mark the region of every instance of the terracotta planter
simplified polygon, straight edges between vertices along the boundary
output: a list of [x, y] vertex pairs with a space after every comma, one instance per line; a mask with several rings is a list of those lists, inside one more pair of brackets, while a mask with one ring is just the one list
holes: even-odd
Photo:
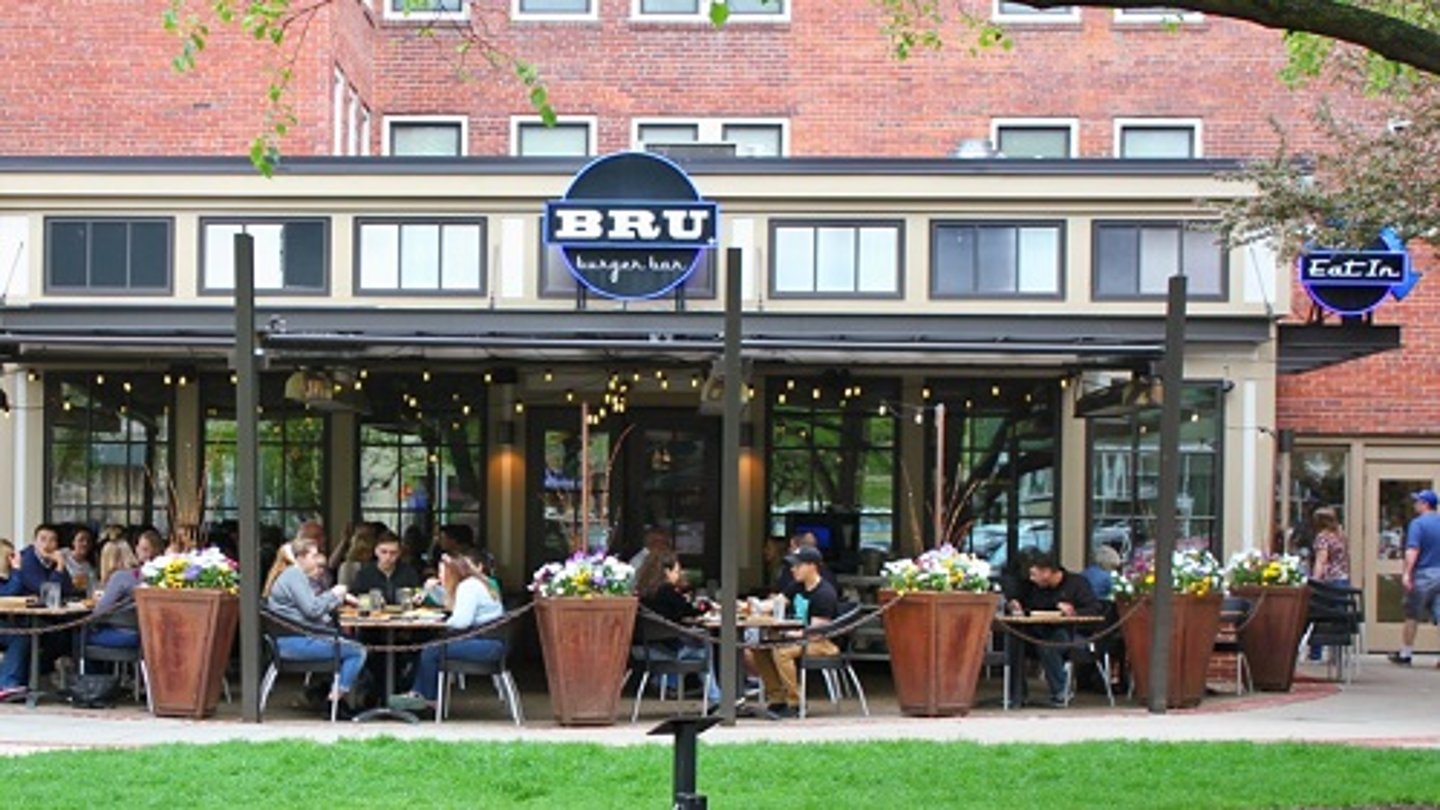
[[[1166, 704], [1169, 708], [1186, 708], [1198, 705], [1205, 694], [1207, 669], [1219, 628], [1222, 599], [1220, 594], [1201, 596], [1176, 594], [1174, 598]], [[1151, 635], [1153, 620], [1151, 596], [1144, 596], [1138, 610], [1123, 627], [1127, 657], [1135, 683], [1137, 700], [1146, 701], [1149, 695]], [[1122, 603], [1119, 614], [1127, 615], [1133, 603]]]
[[1240, 639], [1256, 688], [1260, 690], [1288, 692], [1292, 687], [1299, 644], [1304, 632], [1310, 594], [1308, 586], [1252, 586], [1235, 586], [1231, 594], [1250, 600], [1254, 613]]
[[565, 597], [561, 598], [537, 598], [535, 609], [550, 696], [555, 717], [561, 725], [609, 725], [615, 723], [628, 660], [638, 603], [636, 597], [601, 597], [587, 598]]
[[999, 602], [999, 595], [956, 592], [911, 592], [900, 596], [887, 589], [880, 594], [881, 604], [900, 599], [882, 615], [898, 701], [903, 714], [914, 716], [966, 716], [972, 707], [987, 640]]
[[135, 590], [138, 619], [153, 708], [157, 716], [201, 718], [213, 714], [220, 696], [223, 677], [233, 644], [238, 618], [238, 597], [218, 590], [186, 590], [143, 587]]

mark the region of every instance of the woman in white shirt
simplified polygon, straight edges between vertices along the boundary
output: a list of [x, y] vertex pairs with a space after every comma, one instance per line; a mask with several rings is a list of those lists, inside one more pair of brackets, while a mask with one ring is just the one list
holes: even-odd
[[[483, 564], [464, 556], [445, 555], [442, 559], [439, 572], [445, 595], [445, 608], [451, 612], [445, 624], [452, 631], [461, 632], [491, 621], [502, 615], [503, 607], [488, 578]], [[411, 691], [406, 694], [393, 696], [389, 702], [391, 708], [415, 711], [434, 704], [438, 694], [438, 682], [441, 645], [434, 645], [424, 649], [420, 657]], [[489, 638], [472, 637], [447, 643], [444, 647], [448, 658], [479, 662], [499, 660], [504, 653], [504, 646], [501, 641]]]

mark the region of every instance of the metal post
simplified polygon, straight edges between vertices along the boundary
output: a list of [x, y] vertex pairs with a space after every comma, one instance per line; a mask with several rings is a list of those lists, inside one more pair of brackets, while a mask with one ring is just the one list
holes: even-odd
[[580, 475], [581, 479], [580, 494], [580, 536], [571, 550], [572, 554], [583, 551], [588, 554], [589, 548], [591, 482], [590, 471], [590, 414], [588, 402], [582, 401], [580, 412], [581, 416], [580, 439]]
[[937, 548], [950, 540], [946, 535], [947, 519], [944, 494], [945, 490], [945, 453], [946, 407], [943, 402], [935, 406], [935, 444], [936, 448], [933, 493], [933, 533], [932, 546]]
[[742, 517], [740, 513], [740, 425], [744, 382], [741, 378], [742, 282], [743, 254], [740, 248], [728, 248], [726, 257], [723, 375], [724, 392], [721, 529], [721, 641], [720, 650], [721, 716], [726, 726], [733, 726], [736, 720], [738, 672], [737, 627], [738, 573], [738, 549], [743, 537]]
[[261, 723], [259, 687], [260, 681], [260, 594], [263, 574], [260, 570], [258, 526], [258, 432], [259, 383], [256, 358], [257, 342], [254, 306], [254, 240], [249, 234], [237, 234], [234, 239], [235, 294], [235, 345], [232, 366], [236, 374], [236, 415], [237, 433], [236, 456], [240, 581], [240, 640], [242, 719], [246, 722]]
[[707, 797], [697, 792], [697, 737], [720, 721], [713, 717], [677, 716], [648, 731], [649, 736], [672, 736], [674, 740], [673, 767], [673, 796], [672, 809], [677, 810], [705, 810], [708, 806]]
[[1166, 315], [1165, 352], [1162, 362], [1162, 405], [1159, 450], [1160, 459], [1157, 526], [1154, 546], [1156, 579], [1153, 600], [1149, 708], [1152, 713], [1162, 714], [1166, 711], [1173, 616], [1172, 557], [1178, 526], [1176, 518], [1180, 474], [1179, 439], [1183, 378], [1187, 282], [1185, 276], [1176, 274], [1169, 281]]

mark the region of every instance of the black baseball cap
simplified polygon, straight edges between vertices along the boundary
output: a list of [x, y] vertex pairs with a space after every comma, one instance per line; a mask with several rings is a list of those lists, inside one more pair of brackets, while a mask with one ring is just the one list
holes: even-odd
[[794, 565], [804, 563], [820, 564], [823, 560], [823, 555], [818, 549], [811, 547], [802, 547], [785, 556], [784, 560], [789, 565]]

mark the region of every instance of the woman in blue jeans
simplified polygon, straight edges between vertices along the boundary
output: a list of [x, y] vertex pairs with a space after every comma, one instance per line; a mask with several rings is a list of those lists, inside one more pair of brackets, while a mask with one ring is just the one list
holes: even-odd
[[[29, 636], [0, 634], [0, 679], [0, 702], [27, 693], [26, 684], [29, 646]], [[0, 538], [0, 596], [9, 597], [25, 595], [20, 574], [20, 556], [8, 539]], [[0, 627], [7, 626], [0, 622]]]
[[[439, 569], [445, 606], [451, 613], [445, 624], [452, 631], [460, 632], [488, 623], [503, 614], [503, 607], [491, 584], [484, 566], [477, 558], [458, 555], [443, 555]], [[420, 656], [411, 690], [406, 694], [391, 696], [389, 706], [394, 709], [414, 711], [433, 706], [439, 694], [439, 670], [441, 645], [426, 647]], [[473, 637], [445, 643], [444, 648], [448, 658], [479, 662], [497, 662], [504, 654], [504, 644], [496, 639]]]
[[[304, 634], [296, 629], [275, 639], [281, 659], [299, 661], [327, 660], [334, 656], [335, 611], [341, 604], [358, 602], [342, 584], [316, 595], [310, 580], [323, 569], [326, 559], [313, 538], [297, 538], [281, 548], [266, 591], [267, 606], [277, 616], [295, 626], [312, 630], [314, 634]], [[340, 671], [328, 699], [332, 702], [344, 698], [351, 690], [364, 664], [366, 652], [363, 646], [343, 639], [340, 643]]]
[[92, 614], [98, 621], [88, 635], [87, 643], [105, 647], [134, 649], [139, 646], [139, 636], [133, 604], [135, 588], [140, 584], [139, 563], [128, 542], [122, 539], [109, 542], [102, 549], [100, 555], [100, 586], [102, 594]]

